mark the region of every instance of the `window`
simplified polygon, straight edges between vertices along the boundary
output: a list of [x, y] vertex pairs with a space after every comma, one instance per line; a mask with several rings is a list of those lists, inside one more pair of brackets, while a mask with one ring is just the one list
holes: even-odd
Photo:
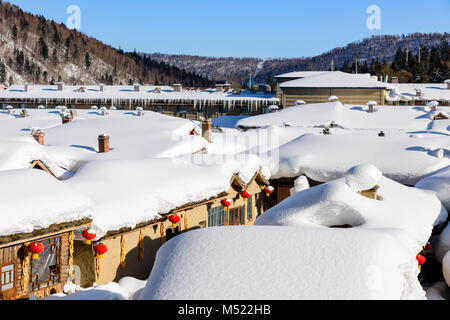
[[252, 195], [249, 199], [248, 197], [247, 204], [247, 217], [249, 220], [253, 219], [253, 211], [252, 213], [253, 205], [253, 197]]
[[174, 228], [168, 228], [166, 231], [166, 241], [167, 241], [176, 236], [180, 233], [180, 230], [178, 225], [177, 227], [173, 229]]
[[242, 106], [241, 109], [241, 114], [249, 114], [249, 107], [247, 106]]
[[161, 106], [156, 106], [155, 108], [155, 112], [162, 113], [164, 113], [164, 108]]
[[216, 207], [208, 209], [208, 227], [218, 226], [222, 226], [225, 225], [225, 211], [224, 211], [222, 206], [218, 206], [220, 207]]
[[245, 215], [246, 217], [245, 210], [245, 206], [242, 206], [240, 207], [229, 209], [229, 224], [230, 226], [235, 225], [244, 225], [245, 223]]
[[0, 291], [4, 291], [9, 290], [14, 288], [15, 270], [15, 265], [13, 264], [7, 264], [9, 265], [2, 266], [0, 269], [1, 274], [0, 279]]
[[219, 107], [219, 113], [220, 113], [224, 114], [229, 112], [229, 110], [228, 106], [222, 105], [220, 106]]
[[30, 267], [31, 269], [30, 290], [33, 291], [50, 286], [56, 284], [60, 281], [61, 264], [60, 260], [61, 252], [61, 237], [54, 237], [40, 242], [44, 245], [44, 251], [39, 254], [39, 259], [35, 260], [31, 260]]
[[178, 106], [177, 108], [177, 112], [180, 113], [186, 113], [187, 111], [186, 106]]

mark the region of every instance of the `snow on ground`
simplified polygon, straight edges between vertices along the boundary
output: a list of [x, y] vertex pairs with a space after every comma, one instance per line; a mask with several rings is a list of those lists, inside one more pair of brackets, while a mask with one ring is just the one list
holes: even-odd
[[[447, 219], [447, 212], [435, 195], [413, 188], [407, 187], [382, 176], [375, 166], [364, 165], [353, 168], [343, 178], [296, 193], [282, 202], [268, 210], [255, 221], [255, 225], [296, 226], [325, 227], [349, 225], [357, 229], [375, 229], [391, 234], [407, 247], [413, 255], [417, 254], [429, 239], [434, 225], [445, 223]], [[366, 198], [357, 192], [365, 190], [378, 185], [378, 200]]]
[[53, 224], [57, 224], [90, 218], [92, 214], [92, 202], [82, 192], [78, 192], [61, 182], [55, 179], [45, 172], [40, 170], [25, 169], [0, 172], [0, 236], [4, 236], [19, 233], [28, 233], [38, 229], [43, 229], [48, 227]]
[[131, 277], [123, 277], [118, 283], [114, 282], [111, 282], [104, 285], [100, 285], [84, 289], [78, 287], [76, 292], [65, 291], [69, 294], [62, 293], [49, 296], [41, 300], [137, 300], [146, 284], [146, 281], [139, 280]]
[[435, 172], [429, 176], [419, 181], [414, 187], [419, 188], [432, 191], [436, 194], [448, 211], [450, 211], [450, 165], [444, 168]]
[[411, 255], [397, 240], [389, 234], [373, 230], [354, 229], [350, 230], [309, 228], [305, 227], [255, 226], [251, 227], [219, 227], [196, 230], [177, 236], [166, 243], [158, 251], [154, 267], [140, 298], [142, 300], [172, 300], [183, 299], [187, 300], [208, 299], [216, 300], [303, 299], [424, 299], [425, 295], [417, 280], [418, 269], [415, 255]]
[[[450, 165], [450, 144], [448, 135], [432, 134], [412, 134], [390, 131], [383, 137], [379, 137], [377, 133], [368, 131], [357, 134], [305, 134], [281, 146], [273, 155], [262, 155], [265, 165], [270, 167], [272, 178], [291, 177], [296, 177], [303, 174], [316, 181], [327, 182], [342, 177], [347, 170], [354, 166], [366, 163], [373, 163], [387, 177], [407, 185], [413, 185], [425, 176], [437, 170]], [[442, 149], [441, 157], [436, 153]]]

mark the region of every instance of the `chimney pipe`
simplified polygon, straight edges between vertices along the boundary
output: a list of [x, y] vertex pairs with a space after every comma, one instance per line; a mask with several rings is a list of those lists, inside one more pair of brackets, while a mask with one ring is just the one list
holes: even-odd
[[202, 123], [202, 137], [205, 138], [210, 144], [212, 141], [212, 124], [210, 119], [206, 120], [203, 120]]
[[99, 153], [105, 153], [109, 152], [110, 148], [110, 138], [108, 134], [102, 134], [98, 136], [98, 143]]
[[40, 145], [44, 145], [44, 138], [45, 134], [44, 132], [40, 130], [36, 130], [32, 135], [33, 137]]

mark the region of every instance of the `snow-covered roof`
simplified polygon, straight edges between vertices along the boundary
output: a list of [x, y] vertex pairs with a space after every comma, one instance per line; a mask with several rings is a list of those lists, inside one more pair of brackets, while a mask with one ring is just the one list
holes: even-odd
[[369, 74], [351, 74], [339, 71], [335, 71], [333, 72], [329, 72], [290, 81], [284, 82], [280, 84], [280, 88], [361, 88], [382, 89], [386, 89], [389, 85], [385, 83], [372, 79]]
[[[355, 134], [305, 134], [283, 145], [266, 156], [262, 155], [264, 162], [270, 169], [272, 179], [305, 175], [316, 181], [327, 182], [342, 177], [348, 169], [356, 165], [370, 162], [380, 169], [385, 176], [404, 184], [413, 185], [427, 175], [450, 164], [450, 158], [448, 154], [449, 142], [448, 135], [435, 133], [411, 134], [393, 131], [386, 131], [384, 137], [379, 137], [376, 131], [362, 131]], [[440, 150], [444, 150], [442, 157], [439, 156]]]
[[327, 125], [334, 121], [340, 124], [346, 129], [373, 130], [384, 130], [388, 129], [405, 130], [426, 130], [430, 123], [430, 119], [426, 116], [428, 112], [422, 107], [390, 106], [377, 106], [376, 112], [368, 113], [369, 108], [365, 106], [343, 104], [340, 102], [325, 102], [327, 103], [307, 104], [285, 108], [276, 113], [270, 113], [242, 119], [237, 122], [236, 127], [250, 127], [250, 128], [271, 126], [276, 125], [282, 125], [287, 121], [291, 122], [291, 125], [295, 127], [310, 127]]
[[296, 72], [291, 72], [275, 76], [275, 78], [292, 78], [296, 79], [300, 78], [304, 78], [317, 75], [327, 73], [332, 71], [298, 71]]
[[[440, 101], [450, 101], [450, 90], [448, 89], [446, 84], [438, 83], [425, 84], [417, 83], [391, 83], [389, 84], [395, 91], [390, 92], [386, 97], [386, 101], [411, 101], [409, 100], [431, 101], [435, 100]], [[416, 97], [416, 89], [420, 89], [421, 93], [420, 97]]]
[[[447, 213], [435, 195], [418, 189], [407, 187], [382, 176], [378, 169], [372, 165], [363, 165], [354, 167], [347, 172], [343, 178], [296, 193], [282, 202], [268, 210], [256, 220], [255, 225], [313, 226], [325, 227], [349, 225], [355, 228], [366, 228], [382, 230], [389, 232], [399, 229], [411, 238], [405, 241], [405, 234], [400, 239], [405, 245], [410, 248], [412, 253], [419, 252], [423, 245], [428, 241], [434, 225], [445, 223], [447, 219]], [[358, 192], [378, 186], [377, 192], [378, 200], [366, 198]]]
[[[22, 118], [0, 112], [0, 136], [3, 142], [0, 146], [0, 170], [27, 168], [32, 160], [41, 160], [47, 165], [55, 169], [55, 175], [60, 176], [65, 172], [75, 170], [84, 163], [91, 160], [110, 159], [128, 159], [154, 157], [168, 157], [183, 154], [191, 154], [200, 150], [207, 145], [207, 141], [199, 136], [188, 135], [199, 124], [194, 121], [172, 117], [149, 111], [143, 117], [137, 117], [135, 112], [111, 110], [104, 117], [100, 111], [82, 110], [77, 110], [78, 115], [72, 122], [63, 125], [58, 110], [44, 110], [30, 109], [28, 117]], [[111, 150], [107, 153], [98, 153], [98, 134], [109, 133]], [[45, 134], [45, 146], [39, 145], [30, 134], [31, 128], [41, 128]], [[61, 171], [58, 167], [66, 169]]]
[[[278, 102], [273, 93], [254, 93], [245, 89], [241, 94], [234, 94], [231, 92], [218, 92], [214, 89], [207, 89], [183, 90], [179, 92], [174, 91], [173, 87], [167, 86], [141, 85], [139, 91], [135, 91], [133, 86], [105, 86], [102, 92], [99, 85], [90, 85], [64, 86], [63, 91], [58, 91], [56, 86], [48, 85], [37, 85], [29, 86], [26, 93], [23, 85], [13, 85], [6, 90], [0, 93], [0, 101], [9, 101], [9, 99], [24, 99], [38, 103], [45, 103], [47, 100], [56, 99], [69, 103], [74, 104], [82, 102], [87, 103], [100, 103], [101, 100], [104, 104], [113, 102], [115, 106], [127, 103], [126, 101], [132, 100], [143, 105], [153, 102], [161, 102], [174, 103], [185, 102], [194, 103], [197, 105], [207, 105], [211, 103], [221, 103], [225, 102], [234, 103], [239, 103], [243, 102], [251, 104], [256, 107], [261, 106], [265, 106]], [[81, 86], [86, 87], [86, 90], [80, 91]]]
[[194, 230], [180, 235], [165, 243], [158, 251], [153, 269], [145, 287], [140, 295], [140, 300], [249, 300], [293, 300], [360, 299], [424, 299], [425, 294], [417, 279], [418, 270], [416, 258], [390, 234], [374, 230], [355, 229], [351, 230], [318, 228], [274, 226], [253, 226], [249, 227], [219, 227]]
[[92, 216], [92, 208], [93, 204], [88, 197], [64, 184], [43, 171], [32, 169], [23, 169], [21, 170], [12, 170], [0, 172], [0, 236], [5, 236], [22, 233], [29, 233], [41, 229], [45, 229], [54, 224], [58, 224], [82, 220]]
[[176, 208], [185, 205], [209, 199], [229, 190], [233, 177], [236, 173], [244, 184], [248, 184], [251, 180], [261, 169], [261, 160], [255, 156], [247, 155], [229, 157], [199, 154], [190, 156], [160, 159], [113, 160], [91, 161], [80, 168], [75, 175], [65, 182], [71, 187], [90, 196], [95, 204], [93, 219], [93, 224], [99, 236], [125, 227], [133, 228], [138, 224], [158, 218]]

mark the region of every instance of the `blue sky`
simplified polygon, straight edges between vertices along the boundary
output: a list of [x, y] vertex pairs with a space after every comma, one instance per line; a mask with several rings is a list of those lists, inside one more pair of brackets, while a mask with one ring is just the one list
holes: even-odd
[[[112, 0], [13, 0], [9, 2], [19, 5], [24, 11], [42, 15], [57, 22], [66, 23], [69, 16], [66, 11], [70, 5], [78, 5], [81, 10], [81, 32], [98, 39], [107, 44], [129, 51], [156, 52], [210, 56], [258, 57], [265, 58], [313, 56], [327, 51], [336, 47], [374, 35], [389, 34], [406, 34], [414, 32], [450, 32], [450, 0], [397, 0], [393, 1], [379, 0], [302, 1], [298, 0], [228, 0], [224, 1], [210, 0], [170, 0], [166, 1], [140, 0], [117, 1]], [[365, 24], [369, 16], [365, 10], [371, 5], [377, 5], [381, 11], [381, 30], [369, 30]]]

